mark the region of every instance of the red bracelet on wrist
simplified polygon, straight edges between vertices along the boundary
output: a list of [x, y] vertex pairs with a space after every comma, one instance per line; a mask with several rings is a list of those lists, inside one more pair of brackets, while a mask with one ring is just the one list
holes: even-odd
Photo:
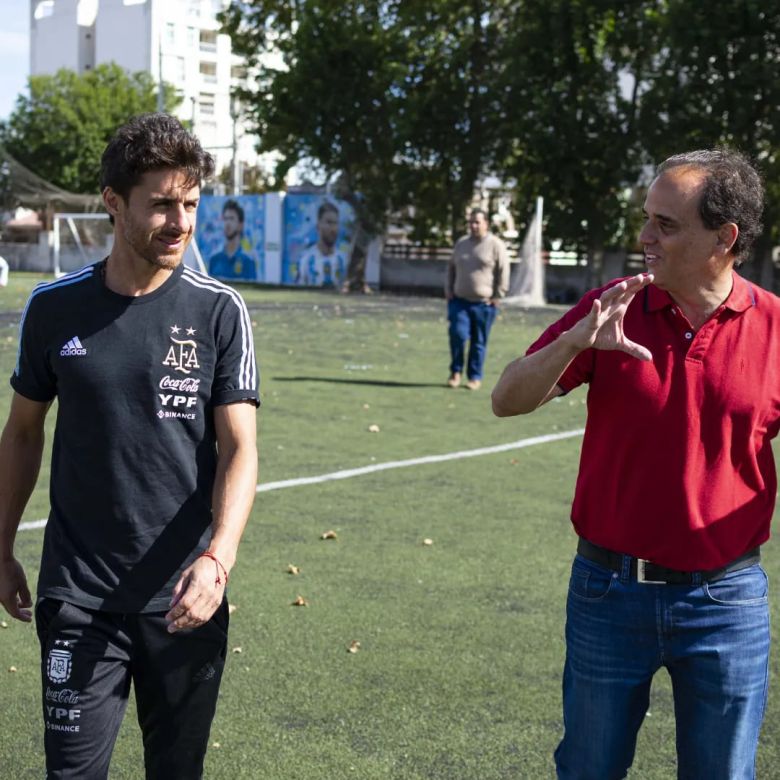
[[197, 557], [207, 557], [215, 562], [216, 574], [215, 584], [221, 584], [222, 581], [220, 577], [220, 567], [224, 573], [225, 583], [226, 586], [228, 582], [228, 572], [224, 566], [217, 558], [214, 554], [208, 551], [205, 551]]

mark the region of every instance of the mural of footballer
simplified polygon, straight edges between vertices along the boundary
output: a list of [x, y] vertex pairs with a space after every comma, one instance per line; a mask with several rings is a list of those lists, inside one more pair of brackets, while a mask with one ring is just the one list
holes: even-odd
[[317, 227], [318, 239], [316, 243], [303, 252], [297, 266], [296, 284], [307, 286], [339, 287], [345, 278], [346, 266], [345, 256], [337, 250], [336, 245], [339, 232], [339, 209], [335, 204], [325, 200], [318, 208], [317, 217]]
[[245, 214], [243, 208], [236, 200], [228, 199], [224, 204], [222, 211], [222, 218], [225, 243], [223, 250], [212, 256], [209, 262], [209, 272], [212, 277], [235, 280], [234, 279], [256, 280], [256, 261], [243, 250], [241, 244], [244, 231]]

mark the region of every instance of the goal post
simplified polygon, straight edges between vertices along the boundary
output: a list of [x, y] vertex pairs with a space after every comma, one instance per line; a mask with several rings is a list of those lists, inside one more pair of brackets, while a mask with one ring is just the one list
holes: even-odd
[[106, 213], [68, 213], [58, 212], [53, 215], [52, 258], [53, 271], [55, 278], [101, 259], [109, 253], [113, 242], [113, 228]]
[[540, 195], [536, 200], [534, 215], [529, 224], [518, 254], [518, 263], [514, 264], [510, 280], [510, 286], [507, 296], [501, 303], [530, 307], [545, 305], [545, 269], [543, 259], [542, 242], [543, 199]]
[[[100, 260], [109, 254], [113, 245], [113, 229], [107, 213], [63, 213], [53, 214], [52, 247], [52, 270], [55, 277], [59, 277], [69, 272]], [[186, 249], [183, 262], [187, 266], [206, 274], [206, 268], [194, 236]]]

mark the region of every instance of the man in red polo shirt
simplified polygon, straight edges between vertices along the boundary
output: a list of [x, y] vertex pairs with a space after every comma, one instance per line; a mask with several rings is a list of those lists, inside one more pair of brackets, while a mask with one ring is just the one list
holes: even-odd
[[780, 300], [734, 273], [760, 232], [764, 190], [755, 168], [738, 152], [718, 150], [675, 155], [661, 164], [645, 199], [645, 223], [640, 235], [648, 272], [591, 292], [505, 369], [491, 396], [497, 416], [524, 414], [586, 382], [588, 415], [571, 518], [579, 538], [567, 599], [567, 652], [563, 680], [564, 735], [555, 755], [558, 778], [624, 778], [633, 760], [637, 733], [647, 709], [652, 676], [663, 665], [672, 678], [677, 726], [678, 777], [716, 779], [754, 778], [756, 747], [765, 705], [768, 674], [769, 632], [766, 577], [759, 563], [759, 546], [767, 539], [778, 485], [770, 441], [780, 428]]

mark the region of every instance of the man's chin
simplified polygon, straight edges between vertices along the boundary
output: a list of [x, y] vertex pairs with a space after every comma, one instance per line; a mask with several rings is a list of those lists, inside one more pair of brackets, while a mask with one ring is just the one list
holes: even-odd
[[184, 251], [173, 254], [148, 256], [144, 258], [151, 266], [165, 270], [173, 270], [179, 266], [183, 259]]

